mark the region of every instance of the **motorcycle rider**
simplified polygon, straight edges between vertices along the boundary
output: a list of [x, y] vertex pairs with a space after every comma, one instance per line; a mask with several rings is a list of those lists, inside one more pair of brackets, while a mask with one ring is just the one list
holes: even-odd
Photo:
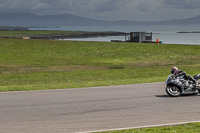
[[198, 85], [196, 80], [192, 77], [189, 75], [188, 77], [187, 74], [185, 71], [180, 70], [176, 67], [172, 67], [171, 70], [171, 75], [172, 73], [174, 77], [184, 76], [182, 77], [187, 80], [187, 79], [191, 81], [193, 81], [194, 85], [197, 86]]

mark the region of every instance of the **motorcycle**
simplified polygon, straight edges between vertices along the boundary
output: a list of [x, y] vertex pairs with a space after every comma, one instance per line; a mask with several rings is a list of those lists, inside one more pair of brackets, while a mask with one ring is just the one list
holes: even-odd
[[200, 74], [195, 75], [194, 78], [197, 82], [198, 84], [193, 83], [193, 81], [189, 80], [191, 78], [185, 79], [184, 76], [175, 77], [172, 73], [171, 75], [169, 75], [166, 81], [166, 92], [169, 96], [173, 97], [177, 97], [183, 95], [196, 95], [200, 93], [200, 83], [198, 81], [200, 78]]

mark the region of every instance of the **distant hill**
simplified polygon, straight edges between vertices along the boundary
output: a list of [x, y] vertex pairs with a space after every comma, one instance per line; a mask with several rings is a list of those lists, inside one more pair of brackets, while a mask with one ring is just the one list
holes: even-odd
[[96, 25], [107, 25], [110, 23], [106, 21], [92, 19], [76, 16], [69, 14], [51, 15], [44, 15], [46, 16], [37, 15], [29, 13], [0, 13], [0, 26], [5, 26], [3, 25], [10, 26], [75, 26]]
[[156, 21], [131, 21], [123, 20], [114, 22], [115, 25], [187, 25], [200, 24], [200, 15], [198, 16], [197, 16], [185, 19], [176, 19], [172, 20]]
[[29, 29], [25, 27], [15, 26], [0, 26], [0, 30], [16, 30], [21, 31], [19, 30], [25, 31]]
[[47, 15], [41, 16], [43, 15], [37, 15], [30, 13], [2, 13], [4, 12], [0, 13], [0, 26], [92, 26], [111, 25], [167, 25], [186, 24], [184, 25], [191, 24], [200, 24], [200, 15], [195, 17], [184, 19], [169, 20], [161, 21], [129, 21], [125, 20], [117, 21], [108, 21], [92, 19], [83, 17], [77, 16], [70, 14], [51, 15]]

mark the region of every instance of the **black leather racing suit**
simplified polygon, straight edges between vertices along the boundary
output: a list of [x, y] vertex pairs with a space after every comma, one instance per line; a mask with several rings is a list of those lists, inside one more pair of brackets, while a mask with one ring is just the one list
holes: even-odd
[[178, 71], [175, 75], [174, 73], [174, 77], [184, 76], [183, 77], [184, 79], [193, 81], [193, 82], [196, 86], [197, 81], [191, 76], [187, 76], [187, 73], [185, 71], [179, 70]]

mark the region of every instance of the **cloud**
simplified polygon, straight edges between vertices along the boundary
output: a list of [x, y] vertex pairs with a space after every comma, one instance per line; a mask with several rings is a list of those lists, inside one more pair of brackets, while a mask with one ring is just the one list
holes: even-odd
[[68, 13], [80, 16], [91, 18], [107, 20], [119, 20], [123, 19], [132, 20], [158, 20], [174, 18], [179, 17], [183, 17], [187, 15], [200, 15], [196, 13], [198, 13], [200, 9], [200, 0], [0, 0], [0, 11], [14, 11], [29, 12], [42, 15], [59, 14]]
[[159, 0], [1, 0], [1, 9], [17, 10], [32, 11], [38, 12], [46, 10], [46, 12], [44, 13], [48, 14], [48, 11], [53, 12], [50, 10], [55, 10], [54, 12], [56, 13], [57, 11], [64, 12], [90, 12], [88, 11], [97, 12], [101, 12], [120, 11], [127, 10], [127, 8], [131, 10], [131, 9], [136, 8], [140, 11], [146, 11], [151, 7], [148, 5], [153, 5], [153, 4], [157, 5], [153, 2], [157, 2]]
[[163, 3], [167, 5], [168, 7], [175, 8], [191, 9], [199, 8], [200, 10], [200, 0], [163, 0]]

